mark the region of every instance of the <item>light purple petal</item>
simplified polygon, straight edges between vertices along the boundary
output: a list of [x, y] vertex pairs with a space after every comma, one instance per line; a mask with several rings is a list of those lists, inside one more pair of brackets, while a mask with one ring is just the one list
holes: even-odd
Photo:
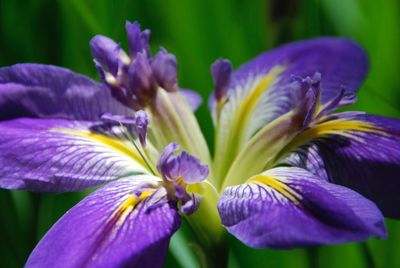
[[113, 114], [126, 115], [133, 115], [132, 111], [122, 105], [111, 97], [109, 90], [104, 86], [82, 75], [74, 73], [67, 69], [49, 65], [29, 64], [18, 64], [13, 66], [0, 68], [0, 120], [22, 117], [35, 117], [58, 118], [81, 120], [99, 120], [102, 113], [109, 112]]
[[346, 131], [352, 136], [332, 135], [319, 137], [298, 148], [295, 153], [288, 157], [285, 162], [293, 165], [303, 167], [320, 176], [330, 181], [344, 185], [357, 191], [366, 197], [374, 201], [387, 217], [400, 218], [400, 196], [399, 192], [400, 186], [400, 121], [395, 119], [357, 113], [345, 113], [331, 116], [334, 118], [337, 117], [343, 120], [356, 120], [370, 124], [378, 128], [378, 130], [370, 129], [370, 131], [361, 131], [356, 129], [352, 131]]
[[183, 179], [184, 183], [191, 184], [203, 181], [207, 178], [209, 173], [209, 167], [205, 164], [201, 164], [200, 160], [184, 151], [180, 154], [176, 156], [174, 154], [179, 148], [176, 143], [171, 143], [165, 148], [160, 157], [158, 162], [157, 167], [160, 173], [168, 180], [173, 181], [179, 179]]
[[0, 188], [15, 189], [24, 189], [42, 192], [53, 192], [78, 191], [90, 187], [96, 186], [132, 173], [147, 173], [142, 160], [134, 148], [121, 134], [120, 127], [111, 128], [89, 122], [49, 119], [17, 119], [13, 120], [0, 122]]
[[178, 91], [181, 96], [183, 96], [183, 97], [189, 105], [192, 110], [192, 111], [196, 111], [201, 104], [202, 103], [202, 99], [200, 95], [194, 91], [186, 89], [181, 89]]
[[359, 194], [345, 187], [329, 183], [302, 169], [296, 168], [276, 168], [259, 175], [269, 177], [268, 183], [259, 183], [251, 182], [247, 184], [226, 188], [219, 202], [218, 207], [222, 222], [231, 233], [247, 245], [258, 248], [290, 248], [324, 244], [333, 244], [358, 241], [364, 240], [372, 236], [385, 237], [386, 233], [382, 214], [373, 203]]
[[162, 267], [164, 257], [167, 251], [170, 238], [180, 225], [180, 217], [175, 208], [164, 200], [157, 200], [157, 196], [152, 196], [137, 204], [129, 203], [129, 198], [136, 198], [135, 192], [139, 189], [138, 181], [148, 181], [148, 177], [130, 178], [122, 179], [108, 184], [90, 195], [66, 213], [50, 230], [39, 243], [31, 254], [25, 267], [61, 267]]
[[122, 50], [120, 46], [111, 39], [105, 36], [100, 35], [96, 35], [91, 39], [90, 44], [92, 55], [95, 60], [102, 65], [106, 67], [108, 71], [114, 75], [117, 75], [118, 71], [119, 63], [119, 56]]

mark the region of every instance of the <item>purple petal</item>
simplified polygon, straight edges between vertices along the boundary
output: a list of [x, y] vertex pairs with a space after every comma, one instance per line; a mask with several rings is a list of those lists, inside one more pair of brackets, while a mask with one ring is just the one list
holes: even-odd
[[202, 99], [200, 95], [197, 93], [191, 90], [185, 89], [181, 89], [178, 91], [181, 96], [183, 96], [183, 97], [189, 105], [192, 110], [192, 111], [196, 111], [201, 104], [202, 103]]
[[303, 145], [293, 154], [284, 161], [290, 164], [306, 168], [313, 173], [323, 177], [328, 180], [344, 185], [357, 191], [366, 197], [374, 201], [387, 217], [400, 218], [400, 207], [396, 204], [400, 204], [400, 197], [398, 189], [400, 189], [400, 180], [397, 178], [400, 173], [400, 121], [395, 119], [357, 113], [346, 113], [331, 116], [334, 118], [337, 117], [341, 120], [355, 120], [366, 123], [369, 128], [362, 131], [355, 129], [348, 131], [346, 136], [338, 135], [319, 136]]
[[[232, 74], [228, 91], [229, 102], [225, 106], [222, 113], [231, 113], [232, 117], [237, 116], [231, 111], [236, 111], [256, 88], [262, 90], [262, 94], [255, 94], [257, 99], [251, 98], [252, 102], [256, 101], [257, 105], [248, 112], [253, 115], [251, 120], [247, 123], [250, 135], [269, 122], [292, 109], [299, 100], [295, 98], [295, 91], [299, 89], [293, 87], [292, 76], [304, 77], [311, 76], [318, 71], [322, 75], [321, 88], [321, 100], [323, 104], [336, 97], [344, 86], [346, 93], [356, 93], [366, 75], [368, 68], [367, 58], [363, 50], [354, 42], [350, 40], [334, 38], [320, 38], [288, 44], [263, 54], [245, 64]], [[273, 75], [267, 84], [265, 78], [280, 69], [278, 74]], [[229, 115], [221, 115], [224, 121], [232, 120]], [[213, 109], [215, 111], [215, 102]]]
[[314, 175], [302, 169], [296, 168], [276, 168], [259, 175], [259, 180], [242, 185], [226, 188], [219, 202], [218, 209], [223, 223], [231, 233], [247, 245], [258, 248], [266, 247], [273, 248], [289, 248], [325, 244], [333, 244], [365, 240], [372, 236], [385, 237], [386, 234], [382, 215], [375, 204], [350, 189], [321, 180]]
[[130, 65], [128, 72], [128, 78], [129, 90], [132, 91], [132, 95], [139, 100], [144, 100], [149, 98], [154, 95], [156, 90], [155, 85], [155, 81], [153, 76], [153, 72], [148, 58], [146, 53], [141, 52], [137, 54], [137, 57], [134, 63]]
[[[335, 38], [319, 38], [288, 44], [263, 54], [244, 65], [232, 75], [235, 83], [239, 83], [243, 80], [254, 74], [266, 73], [276, 65], [283, 64], [287, 66], [284, 73], [280, 76], [284, 79], [280, 84], [290, 81], [290, 76], [294, 75], [302, 77], [312, 76], [316, 71], [322, 74], [322, 101], [323, 103], [337, 96], [343, 86], [346, 88], [346, 92], [351, 92], [355, 93], [359, 88], [365, 77], [368, 69], [368, 60], [363, 50], [358, 44], [351, 40]], [[234, 88], [235, 84], [231, 86]]]
[[203, 165], [198, 158], [191, 155], [184, 151], [179, 155], [175, 156], [174, 154], [179, 148], [176, 143], [171, 143], [165, 148], [160, 157], [157, 166], [157, 168], [162, 175], [167, 179], [173, 181], [179, 178], [183, 179], [184, 183], [191, 184], [203, 181], [207, 178], [209, 173], [209, 169], [207, 165]]
[[147, 55], [150, 55], [150, 49], [149, 45], [150, 31], [148, 30], [141, 31], [140, 25], [138, 22], [130, 23], [128, 20], [125, 25], [128, 39], [128, 44], [131, 58], [135, 58], [138, 52], [146, 52]]
[[232, 65], [230, 61], [222, 59], [218, 59], [213, 63], [211, 67], [211, 71], [214, 83], [215, 89], [215, 93], [214, 95], [217, 101], [219, 101], [224, 97], [225, 97], [228, 89], [231, 75], [232, 71]]
[[[91, 194], [65, 214], [50, 230], [39, 243], [31, 254], [25, 267], [56, 267], [61, 265], [65, 267], [162, 267], [164, 257], [167, 251], [170, 238], [180, 225], [180, 217], [175, 209], [164, 200], [158, 201], [154, 195], [136, 204], [128, 202], [137, 198], [135, 194], [139, 187], [136, 181], [146, 181], [149, 177], [142, 177], [136, 180], [130, 178], [118, 180], [107, 185]], [[152, 205], [155, 201], [158, 205]]]
[[107, 37], [100, 35], [96, 35], [91, 39], [90, 44], [92, 55], [95, 59], [98, 62], [102, 65], [106, 67], [109, 72], [116, 76], [118, 72], [120, 54], [121, 52], [121, 47], [111, 39]]
[[99, 120], [102, 113], [107, 112], [114, 114], [127, 115], [133, 115], [133, 111], [125, 107], [111, 97], [109, 90], [104, 86], [82, 75], [77, 74], [63, 68], [48, 65], [30, 64], [18, 64], [13, 66], [0, 68], [0, 120], [22, 117], [43, 117], [60, 118], [80, 120]]
[[182, 205], [180, 209], [181, 212], [187, 215], [190, 215], [194, 213], [198, 208], [200, 204], [200, 198], [194, 194], [191, 194], [189, 199], [182, 203]]
[[165, 49], [161, 48], [158, 52], [153, 59], [151, 64], [155, 79], [159, 85], [168, 91], [177, 91], [177, 66], [176, 57], [172, 54], [168, 53]]
[[24, 189], [42, 192], [53, 192], [76, 191], [95, 186], [134, 173], [146, 173], [143, 162], [133, 146], [123, 140], [119, 140], [121, 133], [118, 127], [105, 131], [101, 125], [97, 125], [90, 122], [49, 119], [18, 119], [0, 122], [0, 188], [15, 189]]
[[157, 170], [162, 174], [166, 174], [168, 170], [168, 166], [167, 163], [173, 158], [173, 154], [179, 149], [179, 146], [175, 143], [171, 143], [167, 145], [161, 153], [157, 164]]
[[133, 125], [137, 122], [136, 121], [134, 117], [128, 117], [120, 115], [114, 115], [108, 112], [101, 115], [101, 119], [106, 122], [111, 123], [119, 123], [127, 125]]

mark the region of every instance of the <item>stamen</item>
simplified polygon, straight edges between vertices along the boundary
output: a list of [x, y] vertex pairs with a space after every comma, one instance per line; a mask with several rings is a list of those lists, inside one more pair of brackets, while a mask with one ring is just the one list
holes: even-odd
[[[125, 134], [128, 139], [134, 146], [137, 151], [140, 155], [143, 160], [149, 169], [152, 174], [155, 175], [157, 175], [156, 174], [150, 163], [150, 162], [142, 151], [139, 147], [130, 133], [127, 127], [120, 122], [120, 126], [126, 129]], [[143, 147], [142, 148], [143, 150]]]

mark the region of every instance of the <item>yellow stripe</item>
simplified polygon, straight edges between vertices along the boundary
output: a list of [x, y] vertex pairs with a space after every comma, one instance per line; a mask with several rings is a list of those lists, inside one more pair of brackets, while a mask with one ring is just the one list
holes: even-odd
[[337, 119], [339, 120], [333, 120], [322, 123], [315, 126], [301, 133], [290, 143], [293, 147], [305, 143], [310, 140], [328, 135], [341, 135], [346, 136], [346, 132], [353, 131], [378, 133], [384, 135], [385, 133], [378, 127], [369, 123], [361, 121], [353, 120], [343, 120]]
[[120, 153], [132, 159], [137, 162], [144, 167], [146, 167], [144, 160], [140, 156], [136, 150], [132, 150], [125, 144], [121, 141], [115, 138], [96, 133], [85, 131], [69, 129], [57, 128], [49, 131], [64, 133], [86, 138], [94, 142], [99, 143], [108, 147], [115, 151]]
[[252, 177], [246, 182], [250, 183], [263, 184], [268, 186], [277, 191], [291, 201], [296, 204], [299, 204], [299, 200], [301, 199], [301, 196], [285, 184], [281, 182], [275, 178], [271, 176], [263, 175], [257, 175]]
[[116, 226], [120, 226], [126, 219], [129, 214], [136, 208], [139, 203], [144, 201], [145, 200], [153, 194], [155, 190], [149, 190], [151, 191], [146, 191], [142, 192], [138, 199], [135, 195], [129, 195], [124, 201], [116, 210], [113, 214], [110, 219], [112, 220], [113, 219], [118, 218], [117, 222], [115, 224]]
[[251, 114], [259, 100], [262, 95], [265, 91], [276, 79], [284, 70], [283, 66], [278, 65], [270, 70], [262, 79], [252, 90], [250, 94], [243, 100], [241, 107], [239, 122], [243, 122], [244, 118], [243, 118], [246, 113], [247, 115]]

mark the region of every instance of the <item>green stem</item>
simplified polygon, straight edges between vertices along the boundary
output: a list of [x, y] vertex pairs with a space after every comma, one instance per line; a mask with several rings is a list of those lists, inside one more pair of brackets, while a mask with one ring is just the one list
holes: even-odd
[[373, 258], [372, 252], [371, 251], [366, 242], [362, 242], [361, 244], [360, 242], [360, 246], [363, 256], [366, 266], [366, 267], [370, 268], [374, 268], [376, 267], [375, 262]]
[[306, 251], [309, 264], [309, 268], [319, 268], [318, 257], [318, 247], [309, 247], [311, 248], [307, 248]]

